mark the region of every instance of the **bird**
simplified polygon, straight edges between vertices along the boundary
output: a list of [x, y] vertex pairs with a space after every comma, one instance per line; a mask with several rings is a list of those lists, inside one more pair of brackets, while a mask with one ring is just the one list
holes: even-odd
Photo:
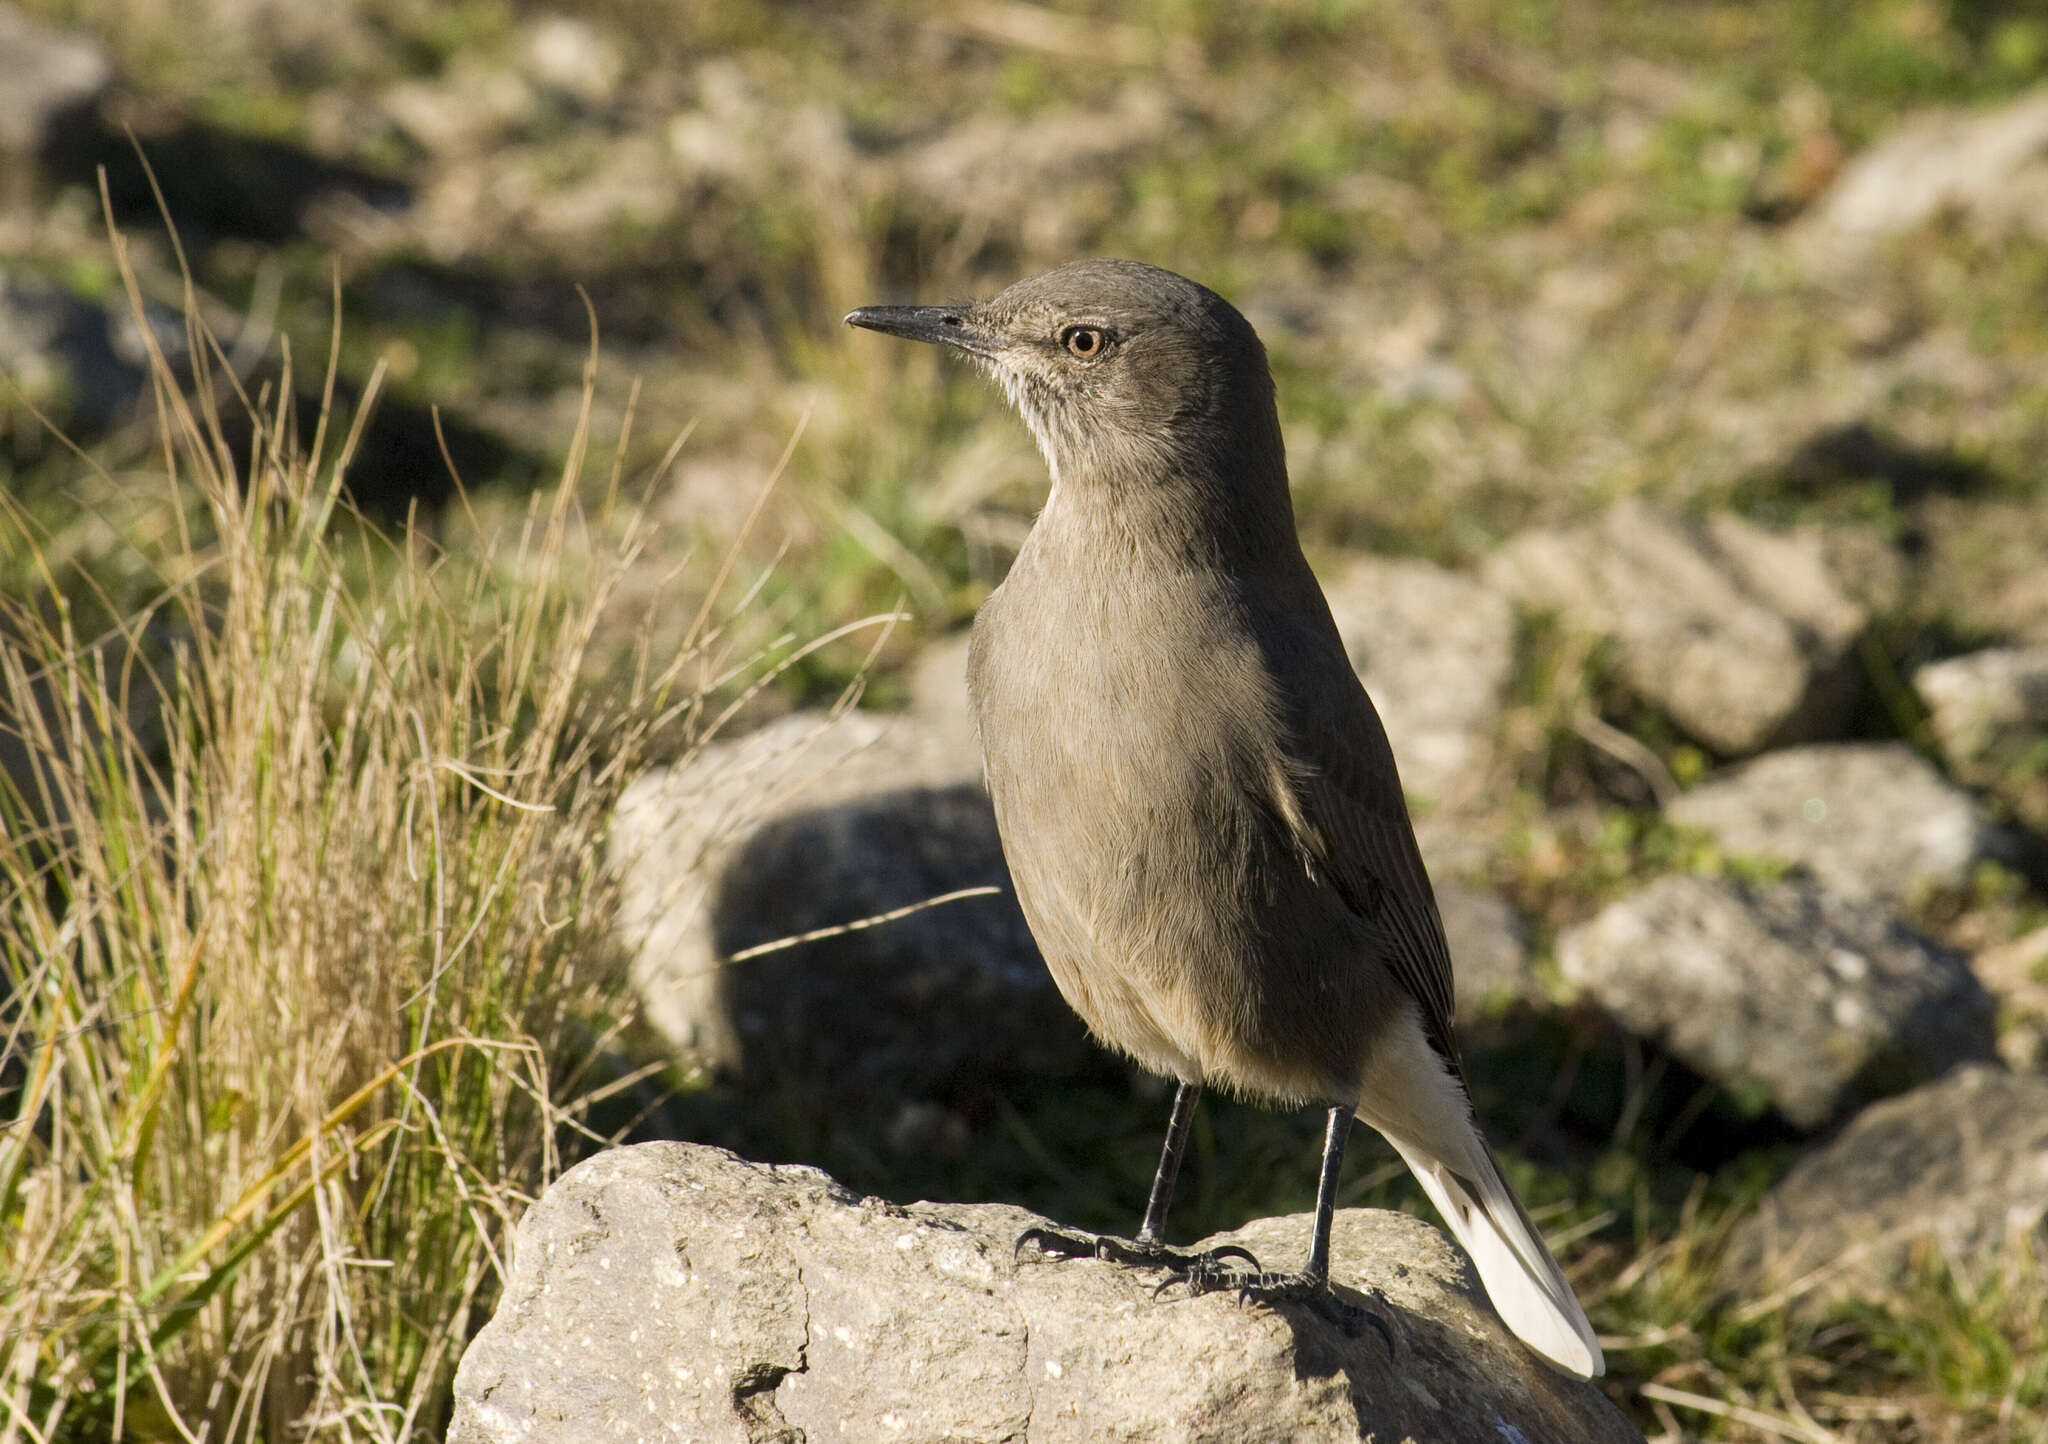
[[[1138, 1235], [1130, 1240], [1033, 1230], [1045, 1251], [1165, 1267], [1197, 1293], [1230, 1288], [1262, 1299], [1330, 1300], [1329, 1252], [1337, 1185], [1354, 1116], [1388, 1138], [1470, 1257], [1498, 1314], [1538, 1357], [1574, 1376], [1600, 1375], [1603, 1353], [1571, 1287], [1493, 1159], [1476, 1120], [1454, 1029], [1452, 968], [1435, 896], [1414, 835], [1391, 746], [1299, 543], [1270, 366], [1254, 327], [1226, 299], [1179, 274], [1132, 260], [1082, 259], [1014, 284], [982, 302], [859, 307], [846, 324], [957, 351], [996, 382], [1030, 431], [1050, 473], [1050, 490], [1006, 576], [978, 609], [969, 643], [968, 686], [1001, 844], [1018, 902], [1060, 993], [1099, 1040], [1177, 1085], [1162, 1155]], [[1242, 1248], [1191, 1256], [1166, 1248], [1163, 1235], [1191, 1119], [1206, 1088], [1274, 1104], [1328, 1109], [1309, 1259], [1299, 1272], [1268, 1273]]]

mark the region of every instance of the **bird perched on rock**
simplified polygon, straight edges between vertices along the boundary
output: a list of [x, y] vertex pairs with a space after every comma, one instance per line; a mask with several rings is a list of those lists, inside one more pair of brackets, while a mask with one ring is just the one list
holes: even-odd
[[[1060, 991], [1098, 1037], [1179, 1084], [1153, 1194], [1136, 1240], [1037, 1234], [1041, 1247], [1171, 1268], [1190, 1288], [1329, 1302], [1328, 1255], [1336, 1186], [1353, 1111], [1391, 1140], [1468, 1252], [1500, 1316], [1538, 1355], [1579, 1376], [1602, 1372], [1598, 1342], [1570, 1287], [1490, 1155], [1473, 1115], [1453, 1027], [1452, 971], [1433, 893], [1413, 835], [1390, 746], [1298, 543], [1270, 374], [1261, 341], [1239, 311], [1208, 289], [1165, 270], [1124, 260], [1070, 263], [971, 305], [862, 307], [849, 324], [957, 349], [997, 380], [1029, 427], [1051, 470], [1051, 494], [1005, 580], [981, 608], [971, 636], [969, 680], [990, 791], [1017, 898]], [[1241, 1251], [1192, 1256], [1165, 1248], [1162, 1231], [1195, 1102], [1212, 1085], [1273, 1102], [1325, 1104], [1328, 1124], [1310, 1255], [1299, 1274], [1264, 1273]]]

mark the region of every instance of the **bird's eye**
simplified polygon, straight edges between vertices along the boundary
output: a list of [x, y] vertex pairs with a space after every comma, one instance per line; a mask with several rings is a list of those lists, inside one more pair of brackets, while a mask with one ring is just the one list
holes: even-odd
[[1069, 352], [1081, 360], [1094, 359], [1106, 349], [1109, 339], [1108, 334], [1099, 328], [1084, 326], [1070, 326], [1061, 332], [1060, 340]]

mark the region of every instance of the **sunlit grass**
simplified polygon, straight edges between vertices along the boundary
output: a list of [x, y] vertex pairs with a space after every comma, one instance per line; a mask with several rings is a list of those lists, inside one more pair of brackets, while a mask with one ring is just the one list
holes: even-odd
[[608, 690], [581, 686], [596, 625], [637, 553], [635, 516], [616, 503], [584, 508], [588, 402], [561, 479], [477, 555], [459, 563], [418, 534], [385, 535], [349, 515], [345, 489], [355, 418], [325, 412], [311, 447], [298, 446], [286, 402], [240, 397], [224, 358], [195, 320], [196, 391], [254, 416], [249, 453], [228, 450], [211, 403], [183, 393], [162, 355], [152, 356], [161, 443], [153, 464], [121, 478], [159, 524], [121, 537], [158, 582], [146, 606], [101, 605], [112, 624], [80, 629], [82, 586], [21, 508], [0, 505], [0, 549], [27, 579], [0, 612], [0, 983], [0, 1440], [438, 1438], [454, 1363], [503, 1273], [509, 1228], [585, 1130], [578, 1119], [620, 1081], [612, 1043], [631, 1015], [609, 930], [612, 889], [598, 862], [611, 803], [656, 728], [691, 723], [706, 695], [675, 680], [722, 672], [710, 609], [675, 655], [614, 670]]

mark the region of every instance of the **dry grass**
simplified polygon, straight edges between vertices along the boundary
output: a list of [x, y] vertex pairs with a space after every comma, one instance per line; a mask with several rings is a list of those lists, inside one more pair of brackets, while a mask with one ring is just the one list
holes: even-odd
[[589, 443], [587, 405], [562, 479], [487, 556], [459, 567], [418, 536], [382, 537], [349, 515], [343, 490], [352, 439], [334, 415], [302, 449], [284, 405], [239, 396], [218, 346], [193, 322], [193, 354], [213, 358], [192, 389], [256, 419], [248, 454], [233, 454], [210, 406], [187, 399], [160, 354], [153, 363], [162, 438], [156, 466], [121, 483], [153, 489], [163, 523], [146, 559], [163, 581], [156, 603], [101, 636], [79, 636], [60, 573], [28, 518], [0, 500], [0, 545], [41, 572], [41, 596], [6, 601], [0, 629], [0, 1079], [0, 1440], [438, 1438], [455, 1359], [503, 1271], [508, 1225], [554, 1172], [585, 1108], [619, 1080], [606, 1058], [623, 1016], [622, 981], [605, 938], [611, 895], [596, 862], [611, 802], [652, 730], [698, 716], [706, 693], [674, 684], [683, 667], [716, 669], [717, 629], [702, 619], [683, 655], [594, 701], [577, 684], [596, 621], [634, 557], [634, 517], [577, 503]]

